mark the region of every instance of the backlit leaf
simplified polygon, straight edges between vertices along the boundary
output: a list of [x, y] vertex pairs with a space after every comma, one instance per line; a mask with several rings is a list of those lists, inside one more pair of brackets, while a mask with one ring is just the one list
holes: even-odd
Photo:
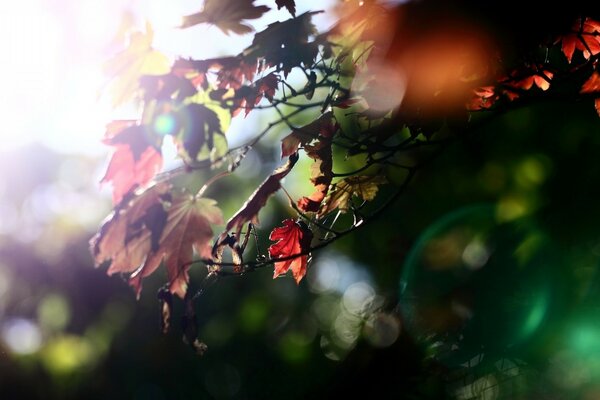
[[[313, 235], [310, 229], [302, 222], [296, 222], [292, 219], [288, 219], [283, 221], [284, 226], [273, 229], [269, 237], [270, 241], [276, 241], [276, 243], [270, 246], [268, 250], [269, 254], [272, 259], [283, 258], [291, 258], [281, 261], [275, 261], [274, 266], [274, 278], [286, 273], [290, 268], [296, 283], [299, 283], [306, 273], [310, 247]], [[290, 257], [296, 255], [296, 257]]]
[[227, 223], [226, 228], [226, 232], [235, 231], [238, 238], [241, 230], [244, 224], [251, 222], [256, 225], [259, 225], [258, 212], [266, 205], [267, 199], [281, 188], [281, 181], [292, 169], [298, 159], [297, 153], [290, 155], [286, 164], [278, 168], [260, 185], [239, 210]]
[[[105, 174], [100, 183], [111, 183], [113, 187], [113, 203], [118, 204], [126, 194], [137, 188], [144, 188], [161, 168], [163, 159], [159, 148], [152, 141], [149, 134], [144, 126], [131, 123], [127, 126], [127, 122], [117, 121], [108, 126], [105, 143], [115, 148]], [[125, 125], [124, 129], [114, 133], [115, 126], [123, 127]]]
[[104, 66], [104, 71], [112, 80], [110, 90], [113, 106], [119, 106], [133, 99], [139, 86], [139, 81], [142, 76], [147, 75], [163, 75], [169, 73], [170, 69], [170, 61], [166, 56], [152, 48], [153, 32], [151, 25], [146, 24], [146, 33], [137, 32], [131, 35], [129, 45], [125, 50], [119, 53], [107, 62]]
[[159, 184], [147, 190], [113, 213], [103, 225], [92, 241], [93, 254], [97, 266], [110, 259], [108, 274], [119, 273], [132, 273], [128, 282], [140, 296], [142, 279], [153, 273], [164, 260], [169, 281], [169, 291], [183, 298], [187, 289], [188, 271], [195, 251], [200, 257], [211, 258], [212, 224], [222, 224], [222, 215], [214, 199], [200, 198], [184, 193], [171, 194], [168, 184]]
[[387, 183], [386, 177], [379, 175], [372, 176], [354, 176], [343, 179], [337, 182], [333, 187], [323, 205], [319, 211], [319, 215], [325, 215], [337, 209], [345, 213], [350, 207], [352, 197], [356, 196], [365, 201], [372, 201], [375, 197], [381, 184]]

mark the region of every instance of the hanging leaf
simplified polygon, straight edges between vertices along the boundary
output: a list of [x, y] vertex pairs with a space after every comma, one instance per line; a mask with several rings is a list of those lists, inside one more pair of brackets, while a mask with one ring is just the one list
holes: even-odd
[[269, 11], [269, 7], [265, 6], [256, 6], [253, 4], [255, 0], [206, 0], [202, 11], [188, 16], [184, 16], [181, 28], [185, 28], [204, 23], [212, 24], [219, 28], [227, 35], [231, 32], [238, 34], [245, 34], [253, 31], [252, 27], [241, 22], [244, 20], [248, 20], [260, 18], [265, 12]]
[[104, 143], [115, 148], [105, 174], [100, 183], [111, 183], [113, 187], [113, 204], [118, 204], [124, 196], [137, 188], [143, 188], [151, 181], [157, 172], [161, 169], [163, 160], [159, 147], [151, 140], [151, 136], [143, 126], [130, 121], [116, 121], [108, 126]]
[[163, 75], [169, 73], [170, 69], [170, 61], [166, 56], [152, 48], [153, 32], [151, 25], [147, 23], [146, 28], [146, 33], [137, 32], [131, 35], [128, 48], [119, 53], [104, 65], [104, 71], [112, 80], [110, 90], [112, 99], [113, 107], [121, 105], [133, 99], [139, 86], [139, 79], [145, 75]]
[[182, 128], [181, 132], [176, 138], [176, 142], [180, 148], [180, 152], [184, 158], [191, 161], [195, 161], [206, 157], [199, 157], [203, 148], [207, 150], [203, 153], [209, 155], [215, 145], [215, 137], [220, 136], [224, 137], [221, 127], [221, 122], [216, 113], [204, 105], [196, 103], [192, 103], [183, 107], [180, 111]]
[[103, 225], [99, 233], [92, 241], [94, 258], [97, 266], [110, 259], [108, 274], [119, 273], [132, 273], [129, 280], [139, 298], [142, 286], [142, 279], [152, 274], [164, 260], [169, 280], [169, 291], [183, 298], [187, 289], [188, 274], [194, 251], [202, 258], [211, 258], [212, 224], [219, 224], [223, 223], [221, 211], [216, 205], [216, 201], [208, 198], [199, 198], [185, 193], [171, 194], [169, 185], [161, 184], [153, 187], [135, 198], [123, 208], [116, 211]]
[[365, 201], [372, 201], [375, 197], [381, 184], [387, 183], [386, 179], [383, 175], [365, 176], [354, 176], [343, 179], [337, 182], [333, 187], [319, 211], [319, 217], [338, 209], [342, 212], [346, 212], [350, 207], [352, 197], [356, 196]]
[[233, 230], [236, 234], [236, 238], [239, 238], [242, 227], [248, 222], [259, 225], [258, 215], [259, 211], [266, 205], [267, 199], [281, 188], [281, 181], [292, 169], [298, 159], [298, 154], [290, 155], [286, 164], [278, 168], [260, 185], [239, 210], [227, 223], [225, 232], [218, 241], [221, 242], [228, 232]]
[[297, 129], [295, 129], [288, 135], [282, 139], [281, 149], [282, 153], [282, 158], [287, 157], [296, 152], [297, 152], [300, 145], [304, 146], [305, 145], [316, 139], [320, 136], [331, 136], [332, 134], [330, 130], [335, 129], [332, 123], [332, 112], [327, 112], [320, 117], [309, 124]]
[[[275, 261], [274, 266], [274, 278], [286, 273], [290, 268], [297, 285], [306, 274], [310, 247], [313, 235], [310, 229], [302, 222], [296, 222], [292, 219], [288, 219], [283, 221], [284, 226], [273, 229], [269, 237], [270, 241], [276, 241], [276, 243], [270, 246], [268, 250], [269, 254], [272, 259], [285, 258], [291, 257], [292, 258], [281, 261]], [[297, 255], [295, 258], [291, 256]]]
[[312, 16], [320, 12], [307, 12], [297, 17], [283, 22], [276, 22], [271, 24], [264, 30], [256, 34], [251, 46], [243, 53], [249, 58], [264, 58], [266, 62], [269, 66], [273, 66], [282, 71], [286, 77], [293, 67], [303, 65], [308, 66], [312, 65], [318, 53], [319, 46], [322, 42], [320, 37], [309, 43], [309, 38], [317, 33], [315, 26], [311, 22]]
[[288, 10], [291, 15], [295, 17], [296, 10], [295, 1], [293, 0], [275, 0], [278, 9], [280, 9], [284, 7]]
[[576, 50], [581, 51], [583, 56], [587, 61], [592, 55], [600, 54], [600, 22], [587, 18], [582, 21], [579, 18], [574, 24], [571, 32], [562, 36], [557, 40], [562, 42], [561, 49], [570, 64], [575, 51]]
[[315, 188], [313, 194], [308, 197], [303, 197], [298, 200], [297, 204], [300, 209], [306, 212], [317, 212], [327, 193], [333, 177], [333, 171], [332, 138], [337, 128], [330, 118], [321, 126], [319, 139], [312, 145], [305, 145], [305, 150], [307, 155], [314, 160], [310, 170], [310, 179]]
[[600, 92], [600, 75], [598, 72], [594, 71], [583, 85], [580, 91], [581, 94], [586, 94], [591, 93]]

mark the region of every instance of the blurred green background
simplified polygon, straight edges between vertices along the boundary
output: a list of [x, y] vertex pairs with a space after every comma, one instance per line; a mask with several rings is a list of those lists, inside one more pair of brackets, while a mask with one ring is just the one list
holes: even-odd
[[[272, 280], [272, 271], [264, 269], [240, 278], [224, 278], [206, 288], [198, 303], [199, 335], [209, 348], [202, 358], [181, 341], [182, 304], [176, 301], [172, 332], [161, 335], [156, 291], [166, 280], [163, 271], [147, 279], [140, 302], [120, 277], [107, 277], [103, 269], [94, 269], [87, 243], [109, 206], [107, 199], [98, 195], [96, 180], [102, 163], [95, 157], [60, 154], [36, 144], [6, 153], [0, 162], [5, 171], [19, 163], [19, 174], [5, 174], [2, 184], [0, 255], [0, 387], [3, 398], [185, 399], [196, 398], [330, 398], [362, 392], [383, 398], [479, 398], [596, 398], [600, 392], [600, 310], [598, 264], [600, 257], [600, 233], [598, 222], [600, 126], [592, 104], [549, 104], [516, 110], [494, 119], [472, 135], [457, 141], [425, 168], [385, 216], [316, 255], [306, 280], [297, 287], [291, 278]], [[222, 197], [226, 215], [232, 215], [242, 197], [226, 195], [248, 191], [277, 164], [277, 155], [257, 150], [250, 159], [259, 169], [223, 180], [211, 195]], [[289, 214], [276, 197], [269, 209], [261, 213], [264, 232]], [[204, 271], [192, 269], [192, 287], [198, 287]], [[20, 162], [35, 155], [35, 162]]]

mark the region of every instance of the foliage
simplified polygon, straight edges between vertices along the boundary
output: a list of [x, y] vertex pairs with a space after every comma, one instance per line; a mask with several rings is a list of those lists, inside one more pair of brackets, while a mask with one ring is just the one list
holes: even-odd
[[[188, 269], [201, 264], [207, 268], [206, 283], [223, 276], [242, 275], [274, 264], [274, 278], [290, 270], [298, 284], [306, 273], [311, 253], [353, 233], [386, 212], [404, 192], [417, 173], [456, 140], [466, 137], [502, 112], [545, 100], [589, 100], [599, 104], [598, 57], [600, 50], [600, 22], [585, 14], [538, 41], [507, 49], [491, 32], [460, 16], [440, 17], [436, 24], [423, 24], [428, 5], [389, 6], [370, 1], [348, 1], [338, 12], [336, 25], [320, 33], [311, 20], [320, 11], [312, 11], [296, 16], [295, 1], [276, 1], [273, 5], [287, 10], [293, 18], [272, 23], [256, 34], [250, 46], [231, 56], [205, 60], [177, 59], [164, 71], [163, 58], [151, 47], [152, 29], [132, 34], [129, 47], [109, 62], [107, 69], [114, 77], [115, 105], [134, 98], [142, 108], [139, 121], [117, 121], [108, 126], [105, 142], [115, 148], [103, 181], [112, 183], [114, 211], [91, 242], [96, 265], [109, 263], [108, 273], [130, 273], [129, 282], [140, 296], [141, 279], [153, 273], [164, 261], [169, 281], [161, 300], [173, 294], [186, 301], [187, 326], [194, 325], [193, 301], [198, 294], [189, 289]], [[241, 209], [227, 220], [224, 230], [213, 238], [213, 229], [222, 223], [222, 213], [216, 201], [203, 196], [219, 181], [228, 179], [244, 161], [250, 150], [259, 146], [280, 147], [286, 163], [272, 172], [247, 199], [237, 199]], [[306, 157], [310, 162], [309, 178], [314, 190], [297, 199], [289, 197], [289, 218], [270, 231], [268, 254], [248, 251], [249, 236], [268, 236], [257, 228], [261, 211], [279, 190], [296, 183], [283, 180]], [[202, 11], [184, 18], [183, 28], [207, 22], [227, 33], [244, 34], [252, 31], [246, 21], [269, 15], [268, 6], [256, 6], [253, 1], [207, 0]], [[244, 118], [252, 113], [263, 113], [270, 121], [244, 144], [230, 148], [227, 137], [231, 118]], [[167, 137], [175, 142], [183, 166], [161, 172], [163, 143]], [[163, 300], [163, 326], [168, 326], [172, 302]], [[273, 135], [283, 138], [273, 146]], [[187, 340], [195, 344], [195, 332]], [[224, 260], [227, 248], [232, 254]]]

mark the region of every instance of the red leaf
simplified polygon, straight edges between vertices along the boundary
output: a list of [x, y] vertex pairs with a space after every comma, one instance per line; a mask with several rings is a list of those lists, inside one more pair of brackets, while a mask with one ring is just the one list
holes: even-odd
[[306, 212], [315, 212], [319, 211], [320, 205], [326, 196], [333, 177], [332, 137], [336, 129], [335, 125], [329, 118], [328, 127], [320, 131], [320, 135], [317, 142], [313, 145], [305, 145], [306, 154], [315, 161], [311, 167], [311, 181], [315, 187], [315, 191], [308, 197], [303, 197], [298, 200], [297, 204], [300, 209]]
[[295, 129], [288, 135], [282, 139], [281, 149], [282, 153], [282, 158], [287, 157], [296, 152], [297, 152], [300, 145], [305, 145], [316, 139], [320, 136], [331, 136], [331, 130], [333, 129], [332, 118], [332, 112], [328, 112], [309, 124], [297, 129]]
[[499, 96], [495, 92], [495, 86], [484, 86], [474, 89], [473, 90], [473, 96], [470, 100], [466, 105], [467, 110], [474, 111], [488, 109], [498, 100]]
[[150, 275], [164, 262], [169, 280], [169, 291], [183, 298], [187, 288], [188, 272], [194, 251], [204, 258], [211, 258], [212, 224], [222, 224], [222, 215], [214, 200], [205, 198], [199, 198], [181, 193], [172, 195], [170, 185], [162, 183], [154, 186], [119, 207], [115, 211], [106, 221], [91, 242], [94, 259], [97, 266], [110, 260], [108, 274], [119, 273], [132, 273], [129, 282], [135, 289], [139, 298], [142, 279]]
[[244, 204], [241, 208], [228, 222], [226, 226], [226, 232], [221, 235], [220, 243], [226, 237], [227, 233], [232, 230], [236, 230], [236, 238], [239, 238], [239, 234], [244, 224], [251, 222], [256, 225], [259, 223], [258, 216], [259, 211], [264, 207], [269, 197], [279, 190], [281, 186], [280, 182], [292, 169], [298, 159], [298, 154], [291, 154], [286, 164], [276, 169], [256, 190]]
[[595, 108], [599, 116], [600, 116], [600, 98], [596, 98], [598, 99], [595, 99]]
[[561, 49], [570, 64], [574, 53], [577, 50], [581, 51], [583, 56], [587, 60], [592, 55], [600, 54], [600, 36], [598, 35], [600, 32], [600, 23], [587, 17], [583, 22], [583, 24], [579, 18], [574, 24], [571, 32], [559, 37], [558, 41], [562, 41]]
[[599, 92], [600, 90], [600, 75], [598, 72], [594, 71], [590, 76], [588, 79], [582, 86], [580, 93], [584, 94], [588, 93]]
[[291, 15], [295, 17], [296, 10], [295, 1], [293, 0], [275, 0], [278, 9], [280, 9], [284, 7], [289, 11]]
[[[273, 229], [269, 237], [270, 241], [276, 241], [276, 243], [270, 246], [268, 250], [270, 257], [274, 259], [291, 257], [283, 261], [275, 261], [274, 266], [274, 278], [286, 273], [290, 268], [297, 283], [299, 283], [306, 273], [308, 260], [308, 253], [313, 236], [309, 228], [303, 222], [296, 222], [290, 219], [283, 221], [284, 226]], [[299, 256], [290, 257], [295, 255]]]
[[[101, 183], [111, 182], [113, 187], [113, 203], [118, 204], [126, 194], [139, 187], [145, 187], [162, 167], [162, 156], [159, 150], [150, 143], [145, 127], [137, 125], [132, 125], [127, 121], [116, 121], [108, 126], [104, 143], [116, 147]], [[115, 130], [126, 127], [115, 134]]]

